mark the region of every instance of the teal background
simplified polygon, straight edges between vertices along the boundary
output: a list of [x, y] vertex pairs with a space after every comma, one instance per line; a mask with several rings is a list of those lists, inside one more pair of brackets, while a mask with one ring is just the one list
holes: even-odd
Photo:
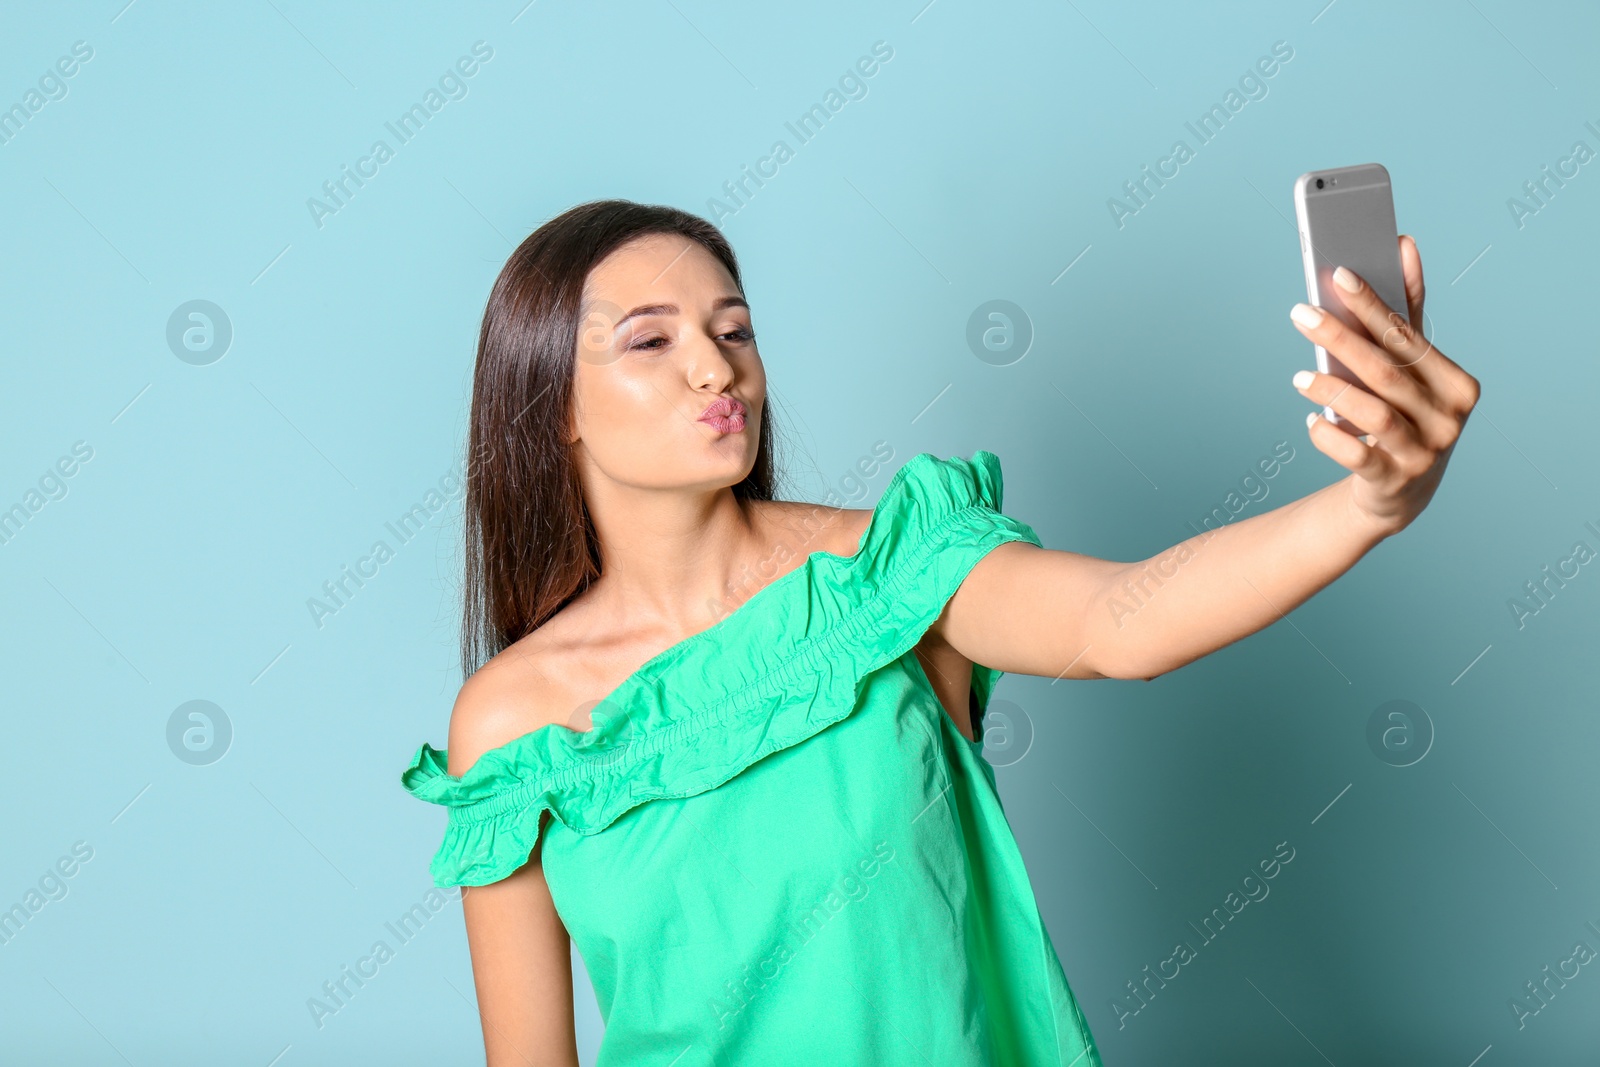
[[[791, 474], [787, 497], [870, 505], [904, 458], [993, 450], [1005, 463], [1005, 511], [1035, 527], [1048, 547], [1134, 561], [1181, 541], [1281, 441], [1295, 452], [1243, 516], [1285, 504], [1345, 474], [1309, 443], [1291, 377], [1313, 354], [1286, 314], [1305, 295], [1289, 192], [1302, 171], [1378, 160], [1392, 173], [1399, 224], [1423, 252], [1432, 339], [1485, 388], [1428, 512], [1283, 621], [1155, 682], [1004, 678], [991, 724], [1000, 788], [1054, 942], [1108, 1064], [1580, 1064], [1600, 1038], [1600, 971], [1587, 965], [1520, 1024], [1510, 1002], [1600, 934], [1594, 649], [1600, 578], [1587, 566], [1521, 627], [1508, 603], [1581, 542], [1600, 549], [1600, 483], [1588, 430], [1597, 383], [1592, 309], [1600, 166], [1592, 161], [1519, 227], [1506, 203], [1581, 140], [1600, 149], [1595, 8], [1505, 3], [973, 4], [948, 0], [762, 8], [702, 1], [323, 6], [295, 0], [226, 5], [112, 1], [8, 8], [0, 17], [0, 108], [17, 102], [79, 40], [94, 54], [0, 150], [5, 389], [0, 394], [0, 506], [51, 498], [0, 546], [8, 765], [0, 909], [21, 901], [78, 841], [93, 854], [0, 950], [0, 1027], [14, 1063], [267, 1065], [478, 1062], [482, 1048], [459, 902], [451, 898], [403, 945], [385, 926], [425, 899], [445, 813], [406, 796], [397, 777], [422, 740], [442, 746], [456, 688], [460, 465], [477, 326], [490, 283], [516, 241], [571, 204], [612, 195], [715, 214], [707, 201], [785, 138], [795, 155], [722, 224], [742, 260]], [[480, 39], [494, 56], [321, 228], [306, 205]], [[1393, 767], [1367, 741], [1368, 718], [1391, 699], [1423, 707], [1435, 736], [1421, 761]], [[999, 367], [968, 348], [968, 317], [996, 298], [1019, 305], [1034, 333], [1026, 355]], [[197, 298], [220, 305], [233, 331], [223, 358], [195, 366], [168, 347], [168, 317]], [[221, 760], [191, 766], [168, 745], [168, 720], [189, 700], [213, 701], [232, 728]], [[1208, 145], [1185, 130], [1280, 40], [1294, 53]], [[785, 130], [879, 40], [894, 54], [806, 145]], [[1283, 841], [1295, 856], [1210, 945], [1191, 929]], [[1120, 229], [1106, 204], [1181, 137], [1195, 156]], [[318, 625], [306, 603], [381, 538], [396, 552], [346, 605]], [[383, 938], [395, 955], [319, 1028], [306, 1003]], [[1182, 939], [1199, 952], [1139, 1010], [1127, 987]], [[587, 1064], [599, 1022], [581, 969], [577, 1016]], [[402, 546], [384, 525], [429, 502], [439, 510]], [[79, 441], [93, 451], [59, 486], [45, 476]], [[868, 478], [855, 467], [882, 440], [896, 458]]]

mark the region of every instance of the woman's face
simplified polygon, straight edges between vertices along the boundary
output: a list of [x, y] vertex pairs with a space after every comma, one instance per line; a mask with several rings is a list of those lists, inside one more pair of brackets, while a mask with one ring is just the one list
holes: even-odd
[[[755, 465], [766, 390], [764, 369], [756, 347], [749, 310], [726, 268], [699, 243], [677, 235], [648, 235], [616, 249], [592, 269], [586, 283], [577, 341], [573, 440], [581, 444], [582, 461], [615, 482], [639, 488], [716, 488], [739, 483]], [[743, 404], [744, 418], [702, 420], [712, 403], [723, 404], [729, 396]]]

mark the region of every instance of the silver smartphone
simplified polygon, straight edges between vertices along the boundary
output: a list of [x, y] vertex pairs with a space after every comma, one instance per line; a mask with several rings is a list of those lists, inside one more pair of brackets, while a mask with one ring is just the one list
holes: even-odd
[[[1308, 172], [1297, 178], [1294, 188], [1294, 200], [1309, 302], [1333, 314], [1358, 332], [1370, 333], [1341, 300], [1342, 291], [1332, 280], [1333, 269], [1342, 265], [1359, 274], [1391, 309], [1409, 322], [1389, 172], [1381, 164], [1373, 163]], [[1321, 345], [1315, 345], [1316, 369], [1361, 386], [1360, 378]], [[1325, 406], [1324, 417], [1359, 436], [1363, 431]]]

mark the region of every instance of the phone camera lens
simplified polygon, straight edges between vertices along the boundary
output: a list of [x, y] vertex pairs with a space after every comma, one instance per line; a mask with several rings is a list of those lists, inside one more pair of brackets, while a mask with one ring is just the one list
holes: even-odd
[[1318, 178], [1315, 183], [1317, 188], [1320, 189], [1324, 188], [1325, 183], [1323, 178]]

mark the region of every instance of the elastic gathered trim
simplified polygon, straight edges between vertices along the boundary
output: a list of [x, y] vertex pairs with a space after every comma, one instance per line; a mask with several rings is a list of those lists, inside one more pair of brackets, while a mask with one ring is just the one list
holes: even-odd
[[[491, 819], [512, 810], [528, 809], [530, 796], [563, 790], [588, 780], [599, 781], [627, 774], [643, 761], [677, 746], [688, 735], [698, 736], [706, 729], [746, 717], [734, 714], [743, 703], [756, 708], [760, 698], [796, 682], [801, 674], [841, 643], [858, 637], [889, 613], [881, 605], [890, 605], [921, 572], [921, 565], [942, 545], [945, 535], [991, 509], [976, 503], [949, 514], [927, 532], [875, 595], [824, 632], [807, 641], [794, 655], [780, 662], [756, 680], [717, 701], [713, 706], [628, 743], [617, 756], [603, 753], [581, 757], [575, 763], [500, 794], [450, 807], [453, 817], [469, 823]], [[857, 679], [900, 657], [916, 643], [914, 639], [856, 672]], [[751, 755], [746, 765], [787, 745], [773, 744]], [[828, 725], [849, 715], [850, 707], [821, 725]], [[948, 596], [942, 596], [936, 606], [941, 611]], [[627, 683], [631, 689], [638, 681]]]

